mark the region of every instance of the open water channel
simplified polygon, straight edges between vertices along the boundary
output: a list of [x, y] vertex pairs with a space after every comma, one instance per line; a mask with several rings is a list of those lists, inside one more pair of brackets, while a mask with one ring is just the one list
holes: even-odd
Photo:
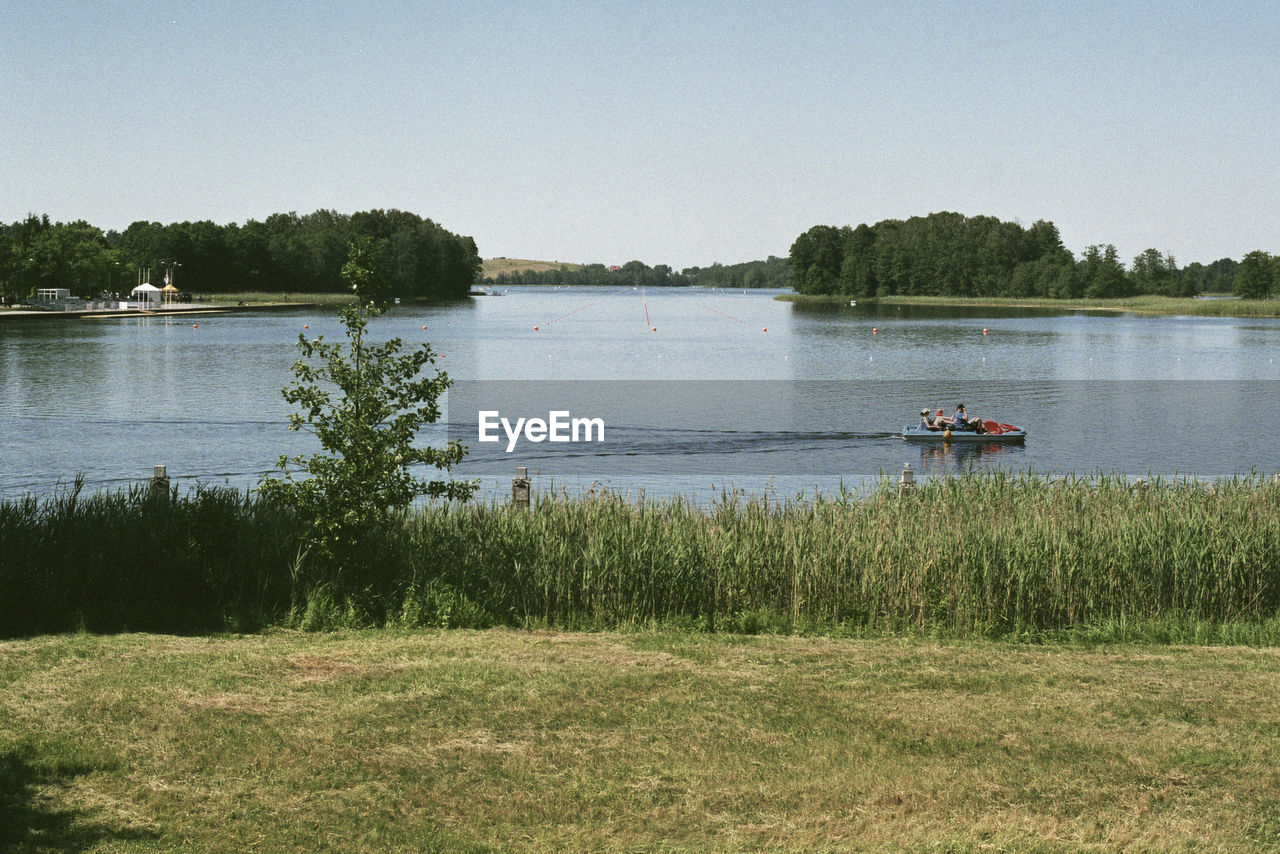
[[[433, 307], [398, 307], [373, 324], [374, 335], [429, 342], [442, 357], [437, 364], [457, 382], [447, 407], [451, 428], [438, 424], [423, 434], [427, 442], [457, 437], [472, 449], [458, 475], [481, 478], [487, 495], [501, 496], [519, 464], [529, 466], [536, 488], [579, 491], [595, 484], [623, 491], [710, 497], [733, 488], [788, 497], [896, 475], [907, 462], [922, 477], [971, 470], [1212, 478], [1280, 471], [1280, 320], [978, 309], [969, 311], [797, 305], [772, 300], [776, 292], [687, 289], [511, 288], [504, 294]], [[289, 432], [281, 389], [290, 382], [298, 333], [338, 338], [342, 330], [329, 309], [301, 308], [280, 311], [101, 319], [0, 318], [0, 496], [45, 495], [82, 476], [90, 491], [147, 479], [154, 464], [166, 464], [174, 481], [251, 487], [285, 455], [316, 450], [313, 437]], [[1023, 426], [1030, 434], [1025, 445], [910, 445], [895, 435], [926, 406], [951, 412], [963, 400], [972, 413]], [[558, 411], [603, 422], [606, 441], [538, 442], [479, 441], [477, 415], [483, 409], [514, 421]]]

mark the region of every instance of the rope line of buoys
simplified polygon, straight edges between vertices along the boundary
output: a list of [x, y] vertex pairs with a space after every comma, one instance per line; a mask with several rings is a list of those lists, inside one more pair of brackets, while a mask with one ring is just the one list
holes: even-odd
[[716, 314], [744, 325], [746, 325], [746, 321], [722, 311], [710, 307], [702, 303], [696, 303], [697, 306], [712, 313]]
[[[557, 322], [573, 315], [600, 302], [600, 300], [596, 300], [573, 310], [556, 318], [545, 322], [543, 325], [549, 326]], [[533, 330], [538, 331], [540, 327], [535, 325]]]

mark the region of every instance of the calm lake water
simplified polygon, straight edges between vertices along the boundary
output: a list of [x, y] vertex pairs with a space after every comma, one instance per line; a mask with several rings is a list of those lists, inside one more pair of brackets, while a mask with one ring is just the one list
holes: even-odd
[[[397, 309], [374, 324], [374, 334], [432, 343], [457, 387], [451, 397], [452, 433], [473, 448], [461, 475], [481, 477], [490, 496], [507, 490], [516, 465], [529, 465], [538, 488], [582, 489], [594, 483], [622, 490], [711, 496], [728, 487], [787, 496], [898, 473], [906, 462], [924, 476], [973, 469], [1068, 473], [1215, 477], [1280, 471], [1276, 421], [1280, 403], [1280, 321], [994, 310], [953, 311], [849, 306], [801, 307], [772, 300], [775, 293], [684, 289], [511, 288], [506, 294], [446, 306]], [[280, 389], [291, 381], [297, 334], [340, 336], [340, 327], [329, 309], [297, 309], [188, 317], [0, 321], [0, 429], [9, 441], [0, 459], [0, 495], [46, 494], [82, 475], [90, 488], [112, 488], [144, 479], [161, 462], [179, 484], [207, 483], [249, 487], [273, 469], [278, 456], [314, 450], [310, 436], [289, 433]], [[925, 406], [950, 412], [962, 400], [972, 413], [1017, 424], [1030, 433], [1025, 446], [916, 447], [894, 435]], [[476, 442], [476, 409], [529, 416], [560, 410], [603, 419], [605, 443], [505, 443]], [[447, 434], [439, 424], [423, 437], [438, 442]]]

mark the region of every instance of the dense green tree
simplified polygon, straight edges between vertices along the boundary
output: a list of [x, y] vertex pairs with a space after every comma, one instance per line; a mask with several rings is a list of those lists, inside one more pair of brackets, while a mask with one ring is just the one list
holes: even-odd
[[1077, 282], [1076, 289], [1084, 296], [1092, 298], [1114, 298], [1128, 296], [1130, 285], [1114, 244], [1088, 246], [1077, 266]]
[[1256, 250], [1246, 254], [1241, 260], [1235, 279], [1234, 294], [1246, 299], [1264, 299], [1269, 297], [1276, 286], [1277, 272], [1276, 259], [1265, 251]]
[[[120, 236], [118, 248], [127, 264], [137, 270], [151, 269], [158, 276], [162, 271], [165, 262], [181, 260], [173, 257], [168, 247], [168, 238], [165, 227], [160, 222], [135, 221], [128, 226]], [[118, 289], [124, 291], [129, 290], [131, 286]]]
[[853, 229], [817, 225], [800, 236], [792, 246], [790, 258], [794, 287], [801, 293], [825, 294], [836, 293], [865, 297], [876, 295], [946, 295], [967, 296], [1042, 295], [1052, 292], [1071, 293], [1075, 289], [1072, 254], [1062, 246], [1056, 226], [1040, 220], [1028, 229], [990, 216], [969, 217], [953, 212], [941, 212], [905, 220], [886, 220], [872, 225], [862, 224]]
[[0, 278], [3, 282], [2, 291], [10, 300], [26, 299], [33, 290], [38, 279], [38, 273], [32, 251], [33, 243], [42, 232], [52, 227], [47, 215], [40, 218], [30, 213], [25, 219], [0, 228], [5, 238], [4, 254], [0, 256]]
[[1227, 293], [1232, 291], [1239, 264], [1232, 259], [1224, 258], [1205, 265], [1195, 261], [1179, 272], [1187, 281], [1180, 286], [1183, 292], [1191, 294], [1208, 293]]
[[19, 256], [18, 250], [11, 236], [4, 230], [0, 229], [0, 305], [8, 305], [21, 295], [17, 293], [18, 289]]
[[1170, 296], [1181, 296], [1180, 287], [1182, 279], [1178, 274], [1177, 267], [1172, 255], [1162, 255], [1157, 249], [1149, 248], [1133, 259], [1129, 274], [1132, 292], [1142, 294], [1154, 294]]
[[25, 284], [28, 292], [38, 288], [67, 288], [74, 296], [87, 297], [94, 296], [106, 289], [116, 257], [101, 230], [83, 221], [76, 221], [71, 223], [56, 223], [39, 230], [20, 253], [26, 256], [23, 265]]
[[800, 293], [819, 294], [831, 294], [836, 292], [844, 259], [844, 235], [841, 230], [831, 226], [818, 225], [813, 227], [798, 237], [791, 247], [790, 256], [795, 287]]
[[346, 286], [340, 273], [352, 238], [360, 233], [381, 240], [381, 262], [396, 296], [444, 297], [464, 295], [480, 271], [479, 255], [473, 239], [456, 235], [414, 214], [397, 211], [370, 211], [349, 216], [325, 209], [301, 216], [294, 212], [272, 214], [266, 220], [219, 226], [207, 220], [163, 225], [157, 222], [135, 222], [108, 243], [119, 248], [118, 260], [135, 269], [149, 268], [155, 284], [166, 269], [175, 269], [178, 286], [195, 291], [341, 292]]

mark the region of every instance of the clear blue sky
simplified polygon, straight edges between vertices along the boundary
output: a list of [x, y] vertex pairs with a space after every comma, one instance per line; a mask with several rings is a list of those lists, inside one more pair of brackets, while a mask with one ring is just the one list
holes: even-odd
[[1040, 3], [616, 2], [299, 3], [95, 2], [0, 0], [0, 220], [11, 222], [32, 212], [121, 230], [134, 220], [241, 222], [288, 210], [406, 208], [476, 239], [482, 255], [584, 262], [703, 265], [785, 255], [796, 236], [814, 224], [848, 225], [946, 210], [1057, 224], [1069, 250], [1113, 242], [1126, 261], [1150, 246], [1173, 254], [1180, 265], [1280, 247], [1280, 4], [1265, 2]]

